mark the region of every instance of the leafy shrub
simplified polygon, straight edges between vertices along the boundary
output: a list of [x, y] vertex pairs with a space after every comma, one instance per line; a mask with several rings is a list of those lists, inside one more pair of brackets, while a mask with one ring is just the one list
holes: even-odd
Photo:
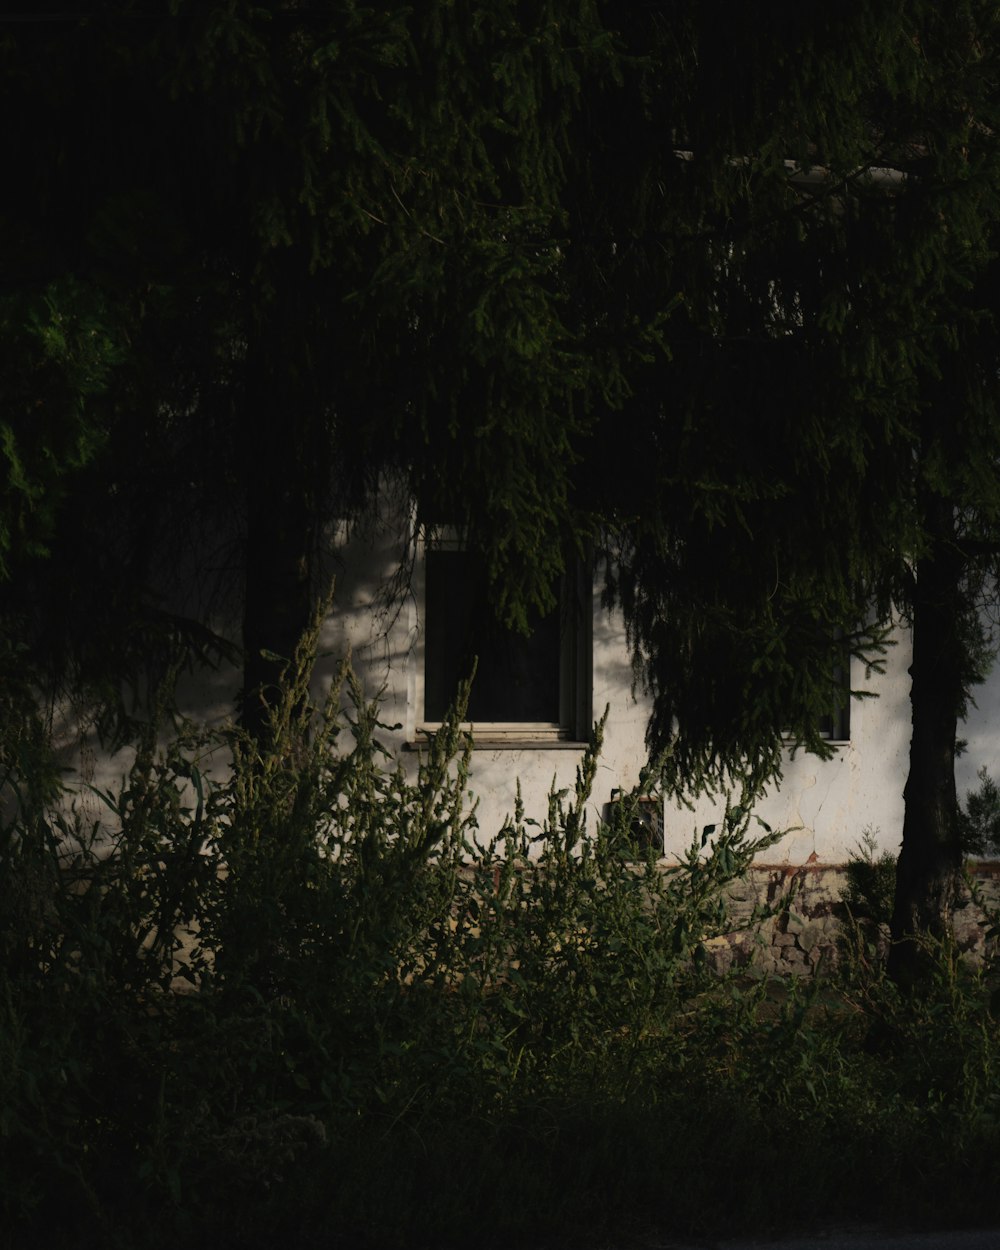
[[977, 772], [980, 783], [979, 787], [969, 792], [964, 805], [960, 811], [960, 827], [963, 849], [969, 855], [1000, 854], [1000, 790], [984, 765]]
[[889, 851], [878, 852], [878, 831], [869, 826], [864, 829], [858, 846], [849, 855], [845, 870], [846, 882], [842, 897], [854, 918], [870, 921], [887, 932], [891, 920], [894, 902], [896, 879], [896, 857]]
[[[804, 986], [714, 977], [701, 957], [704, 940], [729, 928], [722, 890], [775, 835], [750, 836], [752, 795], [744, 795], [669, 868], [635, 853], [633, 794], [590, 828], [587, 812], [602, 725], [570, 788], [532, 819], [519, 799], [503, 830], [484, 835], [468, 790], [469, 743], [460, 728], [461, 703], [409, 774], [381, 746], [378, 706], [365, 701], [348, 671], [322, 710], [308, 704], [306, 647], [275, 713], [267, 752], [238, 731], [183, 734], [160, 753], [151, 723], [123, 786], [104, 796], [114, 819], [101, 828], [46, 808], [27, 790], [0, 833], [0, 1245], [255, 1247], [283, 1242], [380, 1247], [492, 1245], [625, 1233], [628, 1220], [656, 1222], [666, 1234], [705, 1236], [835, 1218], [998, 1216], [990, 1172], [1000, 1143], [996, 1087], [1000, 1045], [985, 974], [964, 971], [944, 946], [930, 953], [937, 972], [921, 997], [901, 998], [875, 961], [850, 962], [841, 979]], [[888, 869], [870, 832], [859, 853], [856, 903], [885, 916]], [[222, 746], [233, 765], [213, 780], [205, 760]], [[807, 1174], [810, 1186], [774, 1186], [774, 1176]], [[655, 762], [642, 785], [655, 790]]]
[[[119, 790], [103, 795], [112, 820], [88, 829], [76, 815], [23, 807], [1, 832], [0, 976], [0, 1210], [4, 1227], [58, 1243], [53, 1212], [66, 1217], [61, 1235], [75, 1244], [186, 1239], [246, 1244], [274, 1236], [275, 1226], [333, 1219], [360, 1228], [406, 1217], [402, 1205], [370, 1212], [357, 1166], [393, 1156], [399, 1145], [475, 1137], [484, 1151], [518, 1125], [562, 1122], [571, 1107], [618, 1107], [684, 1059], [693, 1043], [685, 1009], [707, 985], [701, 943], [728, 928], [721, 891], [775, 835], [749, 836], [749, 801], [728, 808], [721, 827], [666, 873], [651, 856], [637, 862], [631, 832], [637, 795], [617, 805], [611, 822], [587, 829], [587, 811], [603, 726], [598, 723], [571, 792], [553, 792], [542, 820], [529, 819], [520, 800], [502, 831], [483, 838], [467, 788], [471, 744], [459, 728], [467, 691], [411, 776], [381, 746], [379, 714], [345, 668], [322, 710], [308, 703], [308, 639], [274, 716], [267, 751], [235, 728], [218, 735], [189, 730], [158, 752], [154, 720], [138, 743], [135, 765]], [[214, 781], [202, 763], [222, 746], [233, 765]], [[341, 714], [342, 683], [352, 712]]]

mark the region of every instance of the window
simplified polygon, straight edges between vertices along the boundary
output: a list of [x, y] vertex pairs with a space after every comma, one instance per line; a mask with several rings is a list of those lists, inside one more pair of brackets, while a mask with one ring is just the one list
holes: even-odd
[[[629, 830], [633, 844], [631, 858], [635, 860], [644, 860], [651, 850], [658, 858], [664, 854], [665, 823], [664, 818], [664, 799], [661, 795], [656, 797], [646, 796], [638, 798]], [[611, 799], [605, 810], [605, 819], [610, 822], [614, 817], [615, 808], [622, 802], [622, 791], [614, 788], [611, 793]]]
[[[845, 655], [842, 663], [835, 668], [834, 673], [840, 690], [834, 694], [828, 712], [819, 716], [816, 726], [820, 737], [834, 743], [846, 743], [850, 741], [850, 709], [851, 699], [850, 672], [851, 664], [849, 655]], [[785, 729], [786, 736], [790, 736], [790, 730]]]
[[437, 541], [423, 550], [422, 575], [415, 587], [422, 609], [416, 657], [416, 734], [431, 732], [442, 720], [461, 680], [468, 676], [476, 658], [476, 673], [467, 714], [477, 746], [536, 746], [572, 744], [586, 739], [590, 729], [590, 630], [592, 614], [592, 584], [581, 564], [561, 578], [557, 606], [548, 615], [531, 620], [529, 637], [507, 629], [497, 619], [486, 578], [474, 555], [455, 542]]
[[850, 742], [850, 728], [849, 705], [845, 703], [844, 705], [834, 710], [829, 714], [820, 718], [819, 731], [821, 737], [832, 742]]
[[840, 698], [825, 716], [821, 717], [818, 727], [821, 737], [836, 742], [846, 742], [850, 740], [850, 704], [851, 700], [850, 679], [850, 655], [845, 655], [843, 661], [835, 671], [840, 688]]

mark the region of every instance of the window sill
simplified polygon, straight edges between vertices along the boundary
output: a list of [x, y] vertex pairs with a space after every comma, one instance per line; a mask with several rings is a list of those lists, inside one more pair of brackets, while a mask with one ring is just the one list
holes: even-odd
[[[834, 748], [840, 748], [849, 747], [852, 743], [853, 739], [849, 737], [845, 738], [839, 737], [826, 737], [822, 740], [830, 746]], [[783, 737], [782, 742], [785, 750], [790, 750], [794, 744], [794, 740], [790, 737]]]
[[[586, 741], [570, 738], [561, 730], [555, 727], [542, 726], [535, 728], [519, 726], [508, 729], [498, 729], [494, 726], [477, 728], [467, 724], [461, 728], [473, 737], [473, 751], [519, 750], [561, 750], [584, 751], [588, 745]], [[409, 751], [417, 751], [427, 746], [431, 737], [441, 729], [439, 725], [418, 726], [415, 739], [406, 742], [403, 748]]]
[[[822, 736], [822, 741], [826, 742], [832, 745], [844, 745], [848, 744], [853, 740], [849, 737], [833, 736]], [[783, 736], [784, 743], [790, 743], [794, 740], [789, 736]]]

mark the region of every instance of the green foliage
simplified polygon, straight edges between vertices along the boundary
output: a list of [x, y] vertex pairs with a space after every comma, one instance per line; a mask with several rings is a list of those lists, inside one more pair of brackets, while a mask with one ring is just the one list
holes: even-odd
[[0, 425], [0, 579], [7, 580], [20, 559], [47, 555], [60, 509], [70, 491], [72, 476], [94, 459], [107, 439], [107, 427], [92, 402], [106, 391], [112, 371], [123, 359], [120, 332], [101, 289], [67, 278], [50, 284], [41, 294], [5, 296], [0, 303], [0, 373], [4, 378], [4, 409]]
[[[779, 772], [784, 740], [826, 754], [817, 726], [839, 693], [844, 650], [877, 667], [889, 608], [945, 605], [949, 688], [927, 704], [960, 708], [982, 659], [969, 608], [989, 586], [996, 531], [997, 14], [991, 3], [791, 6], [785, 22], [702, 3], [624, 7], [585, 3], [376, 6], [172, 2], [141, 16], [125, 0], [74, 20], [9, 24], [0, 41], [0, 99], [11, 118], [2, 332], [0, 671], [0, 766], [14, 802], [3, 836], [2, 1164], [9, 1228], [57, 1211], [75, 1232], [171, 1209], [164, 1239], [286, 1234], [292, 1214], [403, 1242], [419, 1211], [430, 1236], [468, 1240], [462, 1212], [489, 1210], [498, 1236], [524, 1211], [603, 1218], [682, 1176], [670, 1198], [679, 1225], [705, 1226], [720, 1204], [689, 1168], [735, 1143], [730, 1186], [774, 1192], [745, 1160], [789, 1158], [770, 1096], [806, 1138], [813, 1174], [862, 1191], [877, 1155], [892, 1185], [995, 1156], [996, 1124], [973, 1117], [963, 1089], [985, 1097], [996, 1044], [989, 1018], [972, 1028], [978, 987], [943, 974], [921, 1015], [874, 987], [851, 1010], [892, 1020], [890, 1064], [793, 995], [768, 1030], [768, 1000], [700, 993], [699, 942], [718, 927], [717, 884], [741, 863], [742, 814], [668, 876], [627, 862], [628, 840], [617, 824], [582, 838], [588, 774], [534, 826], [518, 811], [498, 839], [480, 838], [461, 796], [465, 765], [454, 726], [413, 776], [382, 764], [377, 711], [357, 699], [352, 726], [281, 704], [273, 752], [231, 733], [232, 776], [213, 785], [200, 757], [221, 744], [194, 734], [159, 759], [148, 737], [122, 790], [106, 797], [118, 823], [113, 836], [46, 812], [53, 773], [33, 695], [51, 665], [67, 680], [43, 685], [114, 702], [124, 676], [207, 649], [204, 603], [189, 621], [150, 609], [155, 588], [204, 545], [205, 520], [261, 514], [272, 548], [235, 562], [253, 577], [308, 566], [313, 552], [277, 540], [361, 507], [381, 469], [401, 471], [424, 519], [455, 521], [485, 557], [502, 615], [515, 624], [548, 599], [567, 547], [607, 534], [610, 596], [625, 608], [638, 670], [653, 694], [668, 780], [677, 789]], [[926, 1097], [925, 1080], [953, 1095], [963, 1120]], [[272, 583], [256, 602], [287, 605]], [[876, 171], [904, 174], [887, 194]]]
[[[609, 823], [587, 824], [601, 725], [570, 792], [554, 792], [537, 822], [518, 804], [502, 831], [484, 839], [467, 786], [469, 751], [458, 706], [424, 756], [403, 770], [381, 748], [379, 714], [345, 669], [321, 710], [309, 706], [307, 647], [274, 714], [271, 751], [237, 730], [185, 733], [160, 752], [151, 723], [122, 786], [104, 795], [110, 819], [94, 826], [25, 797], [0, 840], [0, 1196], [6, 1245], [71, 1245], [271, 1245], [277, 1235], [385, 1246], [501, 1244], [547, 1236], [595, 1236], [653, 1219], [678, 1236], [774, 1226], [816, 1218], [923, 1212], [932, 1181], [988, 1218], [991, 1189], [982, 1179], [1000, 1139], [992, 1092], [1000, 1046], [984, 982], [940, 949], [925, 996], [907, 999], [862, 964], [841, 985], [817, 980], [810, 989], [716, 977], [702, 959], [704, 940], [729, 928], [722, 891], [776, 835], [753, 836], [748, 793], [673, 866], [636, 856], [632, 818], [642, 789], [615, 806]], [[769, 1197], [774, 1169], [800, 1165], [817, 1178], [806, 1194]], [[715, 1167], [727, 1175], [727, 1203], [717, 1203]], [[874, 1156], [880, 1157], [881, 1190], [866, 1183]], [[907, 1181], [919, 1161], [920, 1195]]]
[[[993, 1221], [994, 1202], [984, 1196], [1000, 1129], [995, 1088], [1000, 1032], [990, 1008], [990, 972], [969, 967], [947, 943], [926, 942], [929, 973], [921, 995], [903, 995], [881, 966], [866, 960], [846, 961], [836, 979], [774, 985], [760, 989], [745, 1014], [730, 1014], [719, 1064], [704, 1081], [702, 1111], [723, 1150], [721, 1126], [731, 1124], [750, 1156], [763, 1155], [760, 1170], [742, 1171], [735, 1158], [726, 1170], [728, 1199], [739, 1206], [748, 1219], [811, 1226], [846, 1220], [904, 1222], [909, 1225]], [[766, 1175], [795, 1158], [815, 1179], [805, 1192], [781, 1192], [782, 1215], [768, 1214]], [[707, 1139], [705, 1156], [726, 1167]], [[878, 1185], [871, 1184], [871, 1168], [878, 1167]]]
[[[615, 482], [608, 595], [624, 607], [639, 671], [654, 699], [652, 742], [677, 738], [671, 764], [678, 789], [725, 780], [730, 767], [780, 774], [783, 737], [822, 756], [831, 750], [816, 728], [838, 699], [837, 676], [849, 651], [856, 673], [881, 664], [891, 614], [946, 601], [956, 617], [949, 634], [956, 672], [946, 699], [960, 711], [980, 670], [974, 606], [991, 584], [998, 516], [994, 260], [1000, 167], [996, 137], [998, 37], [995, 8], [967, 3], [954, 24], [933, 4], [909, 3], [891, 10], [851, 4], [835, 15], [799, 14], [778, 33], [752, 5], [719, 38], [710, 6], [672, 14], [671, 40], [652, 46], [644, 140], [651, 145], [665, 115], [686, 157], [659, 174], [660, 199], [622, 194], [623, 214], [648, 211], [661, 287], [683, 292], [683, 302], [664, 329], [662, 353], [631, 373], [631, 399], [609, 422], [599, 472]], [[930, 588], [930, 567], [918, 571], [927, 598], [917, 607], [914, 560], [933, 551], [962, 552], [961, 592], [947, 600]], [[941, 516], [959, 524], [958, 541], [940, 531]], [[629, 291], [628, 257], [613, 261]]]
[[[75, 483], [100, 553], [82, 551], [76, 525], [50, 526], [72, 472], [38, 475], [24, 429], [6, 441], [11, 517], [0, 516], [0, 541], [51, 547], [52, 579], [19, 587], [22, 602], [104, 584], [88, 605], [96, 636], [127, 617], [123, 641], [182, 550], [195, 550], [184, 579], [207, 575], [203, 533], [221, 523], [248, 536], [233, 562], [233, 585], [247, 572], [247, 663], [266, 648], [286, 657], [307, 621], [317, 534], [326, 517], [358, 514], [384, 469], [401, 476], [422, 522], [455, 524], [484, 559], [498, 613], [516, 628], [548, 605], [568, 552], [598, 535], [612, 552], [607, 591], [626, 613], [638, 672], [654, 697], [653, 741], [676, 739], [666, 767], [674, 789], [780, 773], [784, 740], [824, 756], [832, 749], [817, 727], [842, 695], [844, 654], [878, 668], [890, 606], [911, 605], [913, 558], [935, 546], [925, 492], [953, 499], [970, 542], [989, 542], [996, 511], [992, 244], [998, 206], [997, 27], [994, 6], [969, 0], [952, 21], [926, 0], [884, 8], [860, 3], [772, 22], [750, 5], [720, 31], [715, 9], [696, 3], [618, 8], [596, 0], [367, 7], [341, 0], [316, 13], [289, 2], [155, 4], [140, 22], [123, 0], [90, 17], [14, 27], [4, 33], [2, 103], [25, 121], [14, 141], [5, 234], [14, 257], [7, 337], [12, 397], [35, 396], [39, 350], [21, 352], [25, 311], [56, 291], [58, 318], [33, 322], [59, 366], [70, 413], [78, 410], [101, 470]], [[76, 653], [76, 630], [51, 636], [52, 608], [17, 624], [34, 661]], [[123, 644], [105, 690], [137, 659]], [[203, 626], [214, 617], [204, 602], [185, 606]], [[51, 439], [56, 467], [76, 441]], [[71, 673], [76, 692], [94, 693], [83, 672]], [[935, 407], [961, 394], [945, 421]]]
[[888, 851], [880, 851], [878, 847], [878, 830], [869, 826], [864, 829], [859, 843], [849, 854], [845, 869], [845, 883], [841, 897], [847, 915], [842, 917], [841, 931], [838, 944], [842, 967], [853, 970], [854, 977], [869, 977], [874, 969], [884, 970], [890, 950], [890, 930], [895, 903], [897, 876], [897, 857]]
[[842, 897], [854, 919], [869, 921], [886, 933], [892, 917], [896, 880], [896, 857], [889, 851], [878, 851], [878, 831], [869, 826], [864, 829], [859, 845], [850, 852], [845, 868], [846, 884]]
[[1000, 790], [984, 764], [977, 772], [980, 785], [967, 794], [964, 806], [960, 811], [960, 827], [963, 849], [968, 854], [974, 855], [995, 854], [1000, 851]]
[[[467, 790], [470, 744], [460, 729], [463, 699], [413, 771], [384, 757], [377, 709], [344, 670], [350, 714], [343, 716], [338, 682], [319, 711], [308, 703], [308, 639], [273, 716], [269, 750], [236, 729], [217, 735], [188, 731], [160, 753], [153, 720], [137, 743], [135, 763], [120, 788], [102, 795], [110, 818], [92, 826], [26, 798], [5, 825], [0, 849], [2, 1008], [0, 1170], [6, 1227], [36, 1229], [57, 1201], [67, 1225], [53, 1236], [124, 1235], [148, 1210], [172, 1203], [185, 1231], [234, 1220], [226, 1234], [242, 1243], [268, 1215], [259, 1195], [294, 1186], [294, 1177], [343, 1166], [384, 1137], [439, 1135], [450, 1125], [483, 1122], [503, 1133], [528, 1112], [631, 1097], [648, 1077], [649, 1065], [704, 980], [700, 943], [727, 928], [721, 890], [774, 835], [748, 837], [749, 810], [731, 807], [719, 832], [667, 873], [652, 858], [636, 864], [630, 836], [633, 799], [618, 805], [613, 822], [588, 831], [586, 814], [603, 727], [598, 725], [572, 794], [552, 792], [544, 819], [536, 825], [520, 807], [499, 834], [482, 841]], [[345, 1193], [321, 1189], [301, 1218], [318, 1221], [328, 1201], [339, 1219], [363, 1221]], [[233, 765], [216, 780], [210, 760], [223, 748]]]

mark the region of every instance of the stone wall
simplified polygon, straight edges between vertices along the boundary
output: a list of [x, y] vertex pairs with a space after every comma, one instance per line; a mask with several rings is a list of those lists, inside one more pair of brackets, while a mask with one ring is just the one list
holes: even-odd
[[[842, 899], [847, 884], [845, 867], [808, 862], [801, 866], [756, 864], [749, 875], [729, 889], [729, 912], [737, 926], [733, 932], [708, 942], [710, 960], [720, 970], [742, 966], [755, 975], [811, 975], [821, 967], [832, 968], [840, 957], [840, 942], [850, 915]], [[959, 950], [975, 961], [981, 959], [990, 939], [988, 932], [994, 926], [1000, 927], [1000, 862], [984, 861], [967, 864], [968, 879], [954, 916], [954, 934]], [[884, 954], [889, 934], [868, 921], [870, 933]], [[770, 909], [781, 909], [758, 924], [752, 924], [755, 913]]]

